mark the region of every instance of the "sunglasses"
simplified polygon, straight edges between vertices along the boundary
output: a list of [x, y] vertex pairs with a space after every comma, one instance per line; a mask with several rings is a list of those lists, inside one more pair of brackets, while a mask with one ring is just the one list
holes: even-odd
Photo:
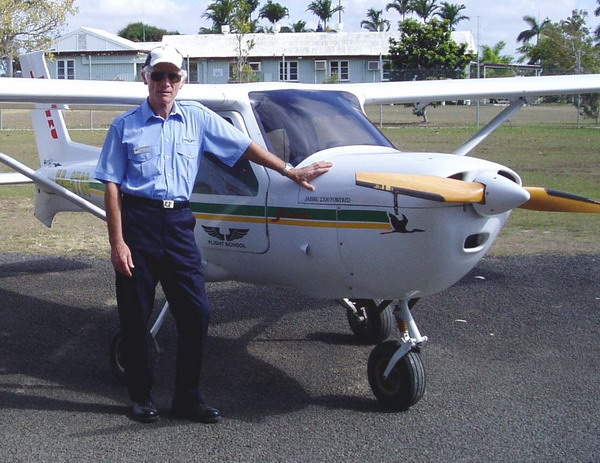
[[166, 76], [170, 82], [173, 83], [177, 83], [181, 81], [182, 77], [180, 74], [176, 73], [169, 73], [157, 71], [154, 71], [150, 73], [150, 77], [153, 81], [157, 82], [161, 82]]

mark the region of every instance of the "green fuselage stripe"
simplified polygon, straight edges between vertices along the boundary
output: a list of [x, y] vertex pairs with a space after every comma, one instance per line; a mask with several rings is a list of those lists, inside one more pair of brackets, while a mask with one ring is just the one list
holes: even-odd
[[389, 220], [385, 211], [356, 210], [345, 210], [313, 208], [271, 207], [266, 208], [261, 206], [222, 204], [192, 203], [191, 206], [193, 212], [204, 217], [209, 216], [230, 217], [237, 221], [242, 217], [253, 218], [267, 218], [270, 222], [278, 220], [284, 220], [286, 221], [295, 220], [303, 222], [326, 222], [351, 223], [366, 223], [374, 225], [378, 224], [382, 225], [389, 226]]

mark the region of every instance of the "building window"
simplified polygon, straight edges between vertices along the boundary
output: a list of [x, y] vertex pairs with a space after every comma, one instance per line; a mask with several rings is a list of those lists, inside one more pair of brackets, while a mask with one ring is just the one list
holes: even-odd
[[330, 61], [330, 76], [337, 74], [339, 81], [345, 81], [349, 80], [349, 61]]
[[75, 79], [75, 67], [74, 60], [57, 60], [57, 79]]
[[385, 81], [390, 81], [391, 75], [390, 77], [391, 64], [391, 60], [383, 60], [383, 67], [382, 80]]
[[242, 74], [241, 76], [238, 76], [238, 63], [234, 61], [229, 63], [229, 82], [248, 82], [259, 81], [261, 76], [261, 72], [262, 66], [261, 62], [245, 62], [243, 69], [241, 70]]
[[298, 81], [298, 61], [279, 61], [279, 81]]
[[199, 75], [198, 71], [199, 63], [194, 62], [190, 62], [188, 65], [188, 73], [187, 82], [192, 83], [200, 83], [199, 80]]

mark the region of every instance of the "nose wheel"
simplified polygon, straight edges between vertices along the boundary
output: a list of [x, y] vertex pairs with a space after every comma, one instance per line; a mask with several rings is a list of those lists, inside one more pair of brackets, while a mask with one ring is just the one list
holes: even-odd
[[406, 410], [421, 399], [425, 390], [425, 371], [420, 354], [416, 351], [410, 351], [401, 357], [386, 376], [386, 370], [394, 355], [402, 346], [400, 342], [393, 340], [389, 340], [375, 347], [369, 356], [368, 365], [368, 376], [369, 384], [374, 395], [384, 407], [395, 410]]
[[393, 312], [402, 336], [400, 340], [387, 340], [377, 345], [372, 351], [369, 357], [367, 370], [369, 384], [374, 395], [384, 407], [394, 410], [406, 410], [417, 403], [422, 397], [425, 391], [426, 381], [425, 369], [420, 354], [420, 347], [427, 341], [426, 337], [421, 336], [409, 308], [417, 301], [400, 300], [396, 305]]

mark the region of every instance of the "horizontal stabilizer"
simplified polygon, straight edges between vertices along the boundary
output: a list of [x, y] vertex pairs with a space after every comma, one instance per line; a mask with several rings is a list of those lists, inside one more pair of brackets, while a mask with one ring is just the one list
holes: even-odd
[[424, 175], [389, 173], [365, 172], [356, 172], [356, 181], [357, 185], [409, 196], [440, 202], [473, 203], [480, 203], [484, 201], [484, 185], [477, 182], [468, 182], [448, 178]]
[[26, 184], [30, 184], [34, 182], [31, 179], [19, 173], [15, 172], [9, 172], [5, 173], [0, 173], [0, 185], [9, 185]]
[[[15, 170], [19, 173], [35, 182], [38, 187], [48, 193], [57, 195], [66, 200], [78, 206], [85, 211], [89, 212], [101, 219], [106, 220], [106, 212], [89, 201], [81, 197], [46, 177], [37, 173], [37, 172], [13, 158], [5, 154], [0, 152], [0, 162]], [[50, 226], [54, 214], [51, 214], [39, 219], [46, 225]]]
[[537, 187], [525, 187], [531, 196], [527, 202], [520, 206], [521, 208], [538, 211], [555, 212], [570, 212], [593, 213], [600, 213], [600, 202], [588, 198], [554, 190]]

